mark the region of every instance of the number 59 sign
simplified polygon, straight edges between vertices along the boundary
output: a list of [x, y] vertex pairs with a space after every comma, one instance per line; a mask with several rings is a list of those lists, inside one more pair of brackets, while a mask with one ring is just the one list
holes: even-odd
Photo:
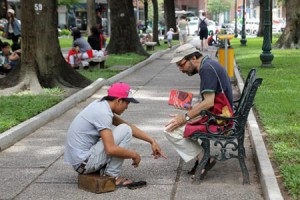
[[35, 2], [34, 7], [36, 14], [40, 14], [41, 10], [42, 12], [43, 7], [41, 3], [36, 3]]

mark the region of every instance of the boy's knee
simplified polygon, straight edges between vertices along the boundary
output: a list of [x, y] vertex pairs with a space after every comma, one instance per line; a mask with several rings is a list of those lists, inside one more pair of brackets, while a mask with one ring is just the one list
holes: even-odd
[[126, 124], [121, 124], [116, 127], [119, 129], [120, 129], [122, 133], [126, 134], [126, 136], [131, 137], [132, 137], [132, 130], [130, 126]]

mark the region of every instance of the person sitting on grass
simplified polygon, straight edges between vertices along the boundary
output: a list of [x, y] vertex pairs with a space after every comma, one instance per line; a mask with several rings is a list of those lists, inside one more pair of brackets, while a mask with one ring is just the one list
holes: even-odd
[[82, 68], [87, 69], [89, 65], [90, 64], [82, 59], [82, 54], [80, 52], [79, 46], [76, 46], [74, 47], [68, 52], [67, 61], [67, 62], [72, 65], [71, 66], [72, 68], [77, 69]]
[[210, 35], [207, 40], [208, 44], [208, 46], [213, 46], [217, 44], [216, 39], [215, 41], [213, 37], [214, 35], [212, 31], [211, 30]]
[[98, 173], [98, 174], [116, 178], [116, 187], [129, 187], [133, 188], [146, 186], [146, 182], [144, 181], [135, 182], [120, 176], [122, 166], [125, 159], [131, 159], [133, 167], [137, 168], [141, 162], [141, 157], [137, 151], [129, 149], [132, 137], [148, 142], [151, 146], [152, 154], [155, 159], [162, 157], [166, 158], [156, 141], [151, 137], [137, 127], [123, 120], [120, 116], [128, 107], [130, 103], [140, 103], [132, 97], [132, 93], [129, 85], [125, 83], [120, 82], [111, 85], [106, 96], [105, 96], [100, 100], [96, 100], [90, 104], [75, 117], [68, 130], [65, 148], [64, 161], [72, 165], [74, 169], [80, 174]]
[[3, 42], [1, 46], [0, 59], [0, 74], [2, 75], [6, 75], [16, 66], [20, 59], [21, 50], [20, 49], [13, 52], [11, 52], [11, 47], [9, 43], [7, 42]]

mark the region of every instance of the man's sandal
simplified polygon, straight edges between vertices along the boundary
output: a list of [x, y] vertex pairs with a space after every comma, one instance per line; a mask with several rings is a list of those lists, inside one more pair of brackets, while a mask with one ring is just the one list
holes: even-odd
[[[133, 189], [131, 190], [137, 189], [143, 187], [144, 187], [148, 184], [147, 183], [146, 181], [138, 181], [136, 182], [123, 177], [116, 177], [116, 186], [117, 188], [126, 187], [129, 189]], [[119, 179], [120, 181], [117, 185], [117, 181]]]
[[[216, 160], [211, 157], [210, 157], [207, 162], [200, 176], [200, 180], [203, 180], [209, 170], [213, 168], [216, 163]], [[194, 179], [195, 175], [194, 177], [196, 170], [196, 169], [199, 163], [199, 160], [196, 160], [194, 165], [192, 169], [189, 172], [188, 170], [188, 174], [192, 175], [192, 177], [190, 178]]]
[[195, 163], [192, 169], [189, 171], [188, 172], [189, 175], [194, 175], [197, 167], [199, 163], [199, 162], [198, 158], [195, 162]]
[[200, 176], [200, 180], [203, 180], [206, 175], [208, 171], [214, 167], [216, 163], [216, 160], [211, 157], [210, 157], [207, 162], [205, 166], [203, 171], [202, 172]]
[[136, 181], [138, 182], [134, 182], [128, 185], [127, 188], [132, 190], [140, 188], [147, 186], [147, 182], [145, 181]]

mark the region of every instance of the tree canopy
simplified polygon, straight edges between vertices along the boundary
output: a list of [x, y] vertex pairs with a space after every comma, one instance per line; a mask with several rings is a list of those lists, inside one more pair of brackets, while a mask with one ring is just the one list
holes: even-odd
[[79, 0], [57, 0], [58, 5], [64, 5], [69, 6], [73, 4], [75, 4], [79, 2]]
[[[209, 0], [207, 6], [207, 10], [210, 14], [218, 16], [216, 17], [218, 18], [219, 14], [223, 13], [227, 11], [231, 8], [231, 0]], [[216, 20], [218, 21], [218, 19]]]

